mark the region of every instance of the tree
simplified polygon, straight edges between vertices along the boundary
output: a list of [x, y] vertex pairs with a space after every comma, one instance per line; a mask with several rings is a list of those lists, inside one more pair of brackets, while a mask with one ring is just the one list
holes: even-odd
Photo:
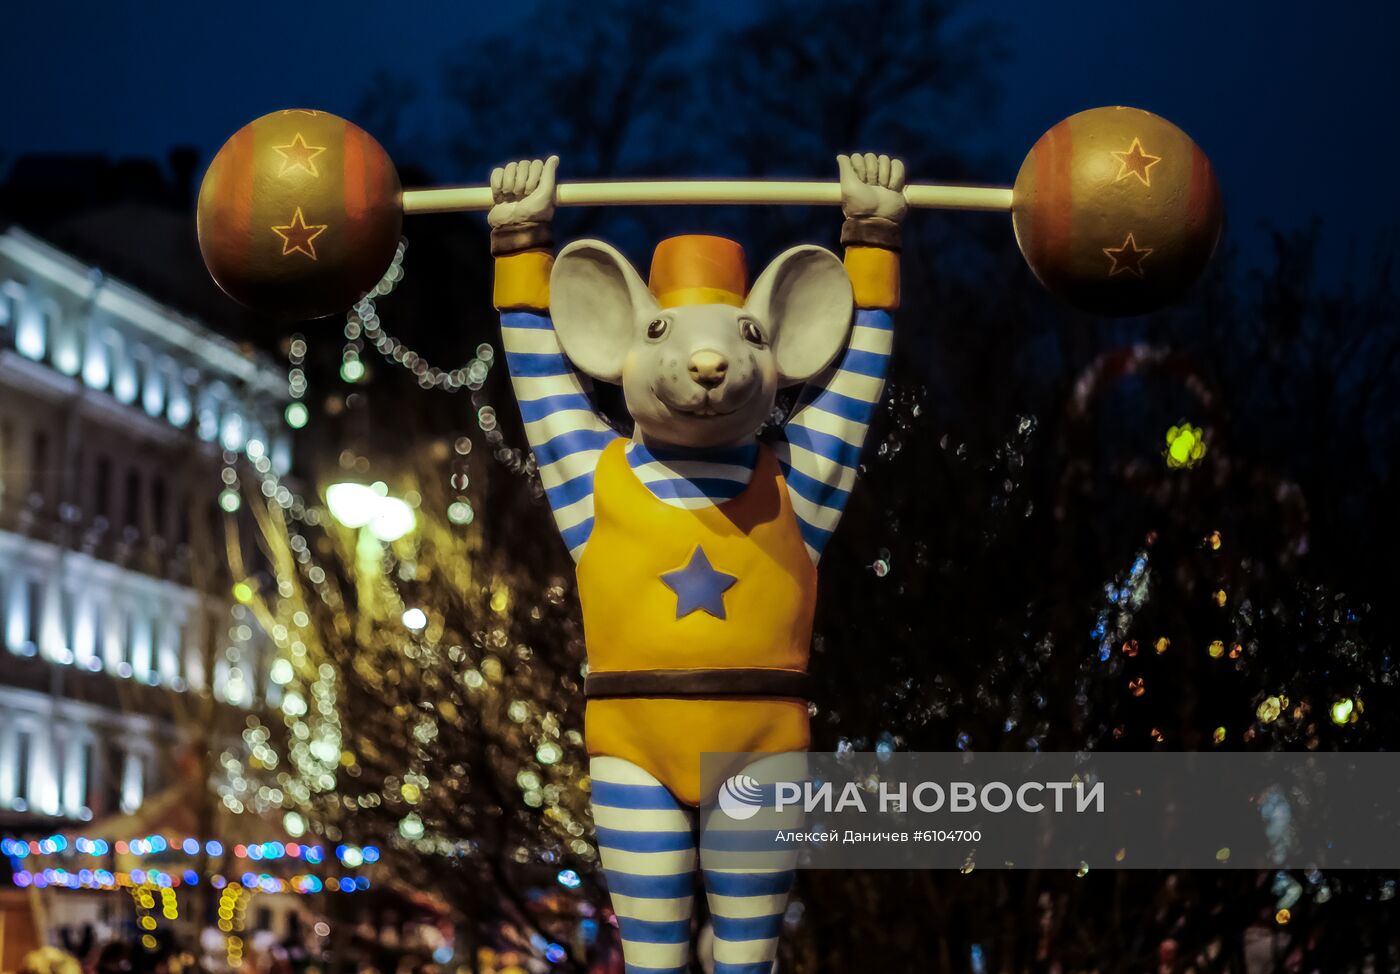
[[[385, 850], [382, 871], [445, 899], [462, 925], [477, 934], [471, 947], [495, 943], [505, 925], [562, 943], [576, 965], [583, 955], [571, 938], [597, 892], [590, 867], [596, 856], [588, 829], [586, 762], [581, 749], [581, 641], [568, 603], [569, 581], [531, 574], [507, 549], [484, 545], [483, 521], [444, 488], [447, 445], [438, 442], [437, 461], [400, 477], [394, 489], [416, 502], [416, 529], [394, 544], [381, 544], [366, 527], [354, 532], [312, 512], [299, 521], [274, 502], [250, 496], [271, 572], [239, 591], [284, 652], [272, 678], [283, 685], [282, 727], [251, 728], [256, 741], [245, 802], [293, 811], [329, 843], [380, 844]], [[565, 868], [588, 878], [577, 895], [555, 882]], [[494, 518], [509, 518], [509, 503], [480, 510]]]

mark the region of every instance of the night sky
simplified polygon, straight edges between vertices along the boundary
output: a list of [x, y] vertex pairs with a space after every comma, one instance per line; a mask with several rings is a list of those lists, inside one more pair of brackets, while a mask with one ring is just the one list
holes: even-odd
[[[1268, 255], [1262, 225], [1293, 228], [1315, 215], [1324, 219], [1329, 270], [1344, 269], [1348, 244], [1367, 243], [1398, 222], [1400, 186], [1390, 161], [1400, 156], [1400, 126], [1395, 125], [1394, 100], [1400, 89], [1400, 59], [1394, 57], [1394, 38], [1400, 34], [1400, 5], [1380, 3], [1085, 2], [1070, 4], [1011, 0], [970, 5], [966, 14], [999, 22], [1010, 55], [1002, 70], [1000, 108], [965, 143], [994, 161], [986, 182], [1010, 182], [1025, 152], [1044, 129], [1073, 111], [1105, 103], [1130, 104], [1156, 111], [1185, 128], [1211, 155], [1224, 186], [1231, 236], [1251, 264]], [[27, 152], [90, 152], [161, 157], [175, 143], [195, 144], [207, 160], [227, 135], [252, 118], [274, 108], [308, 104], [351, 116], [373, 70], [386, 67], [416, 79], [429, 96], [415, 108], [421, 128], [432, 130], [439, 63], [463, 37], [529, 28], [536, 9], [529, 4], [302, 2], [255, 0], [229, 6], [152, 0], [138, 5], [33, 1], [9, 6], [0, 81], [8, 101], [0, 137], [0, 168]], [[424, 158], [445, 182], [480, 182], [484, 173], [458, 171], [425, 148]], [[744, 16], [722, 4], [713, 4], [697, 31]], [[829, 159], [812, 159], [814, 177], [829, 171]]]

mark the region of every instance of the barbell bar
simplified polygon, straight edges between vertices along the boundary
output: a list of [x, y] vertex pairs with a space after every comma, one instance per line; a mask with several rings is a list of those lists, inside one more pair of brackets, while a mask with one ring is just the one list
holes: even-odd
[[[562, 182], [556, 186], [556, 204], [562, 206], [660, 205], [687, 204], [734, 205], [840, 205], [842, 192], [837, 182], [756, 180], [677, 180]], [[906, 185], [903, 193], [911, 207], [987, 211], [1011, 211], [1013, 198], [1012, 187], [947, 184]], [[493, 204], [492, 190], [487, 186], [459, 186], [405, 190], [402, 195], [402, 208], [405, 215], [488, 210]]]

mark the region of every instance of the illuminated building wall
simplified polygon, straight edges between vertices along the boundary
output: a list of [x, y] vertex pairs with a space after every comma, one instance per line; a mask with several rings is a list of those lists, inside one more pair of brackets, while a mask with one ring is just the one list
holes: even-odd
[[0, 815], [84, 820], [134, 809], [160, 785], [161, 751], [178, 738], [179, 728], [133, 704], [132, 689], [180, 694], [207, 690], [234, 707], [255, 707], [277, 688], [266, 680], [271, 651], [241, 606], [230, 606], [221, 558], [220, 468], [264, 456], [278, 475], [286, 473], [291, 458], [281, 419], [287, 380], [270, 361], [246, 354], [231, 342], [19, 229], [0, 232]]

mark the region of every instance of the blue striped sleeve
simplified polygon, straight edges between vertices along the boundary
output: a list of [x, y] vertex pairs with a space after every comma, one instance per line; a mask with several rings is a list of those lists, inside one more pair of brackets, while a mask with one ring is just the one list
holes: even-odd
[[799, 496], [813, 504], [838, 509], [842, 507], [849, 496], [849, 492], [818, 479], [784, 462], [782, 469], [789, 488]]
[[538, 465], [543, 468], [578, 453], [602, 449], [617, 436], [610, 431], [578, 429], [555, 436], [547, 441], [536, 446], [534, 450]]
[[503, 351], [532, 451], [546, 487], [546, 495], [568, 550], [576, 557], [581, 554], [592, 527], [592, 494], [597, 452], [617, 435], [597, 412], [590, 397], [588, 379], [576, 371], [563, 352], [548, 315], [526, 311], [502, 312], [501, 317]]
[[871, 327], [889, 331], [893, 331], [893, 317], [889, 310], [883, 309], [857, 309], [854, 322], [859, 326]]
[[838, 484], [850, 484], [859, 465], [863, 444], [881, 399], [889, 363], [893, 324], [890, 312], [879, 309], [858, 309], [849, 345], [836, 364], [804, 390], [783, 432], [786, 441], [784, 471], [794, 503], [804, 541], [816, 559], [832, 536], [850, 492]]
[[849, 443], [834, 435], [814, 430], [803, 426], [789, 425], [785, 430], [786, 439], [792, 444], [808, 450], [836, 463], [852, 468], [858, 464], [862, 448], [860, 444]]
[[518, 402], [525, 423], [536, 422], [556, 413], [576, 410], [592, 412], [594, 407], [586, 394], [579, 392], [573, 392], [546, 396], [541, 398]]
[[834, 532], [834, 530], [825, 529], [809, 521], [805, 518], [797, 516], [799, 532], [804, 542], [811, 548], [819, 553], [824, 550], [826, 544]]
[[571, 374], [572, 369], [563, 354], [511, 352], [507, 350], [507, 359], [509, 370], [513, 376], [530, 377], [562, 376]]
[[577, 524], [561, 530], [561, 536], [565, 544], [566, 549], [571, 552], [585, 544], [589, 537], [594, 523], [594, 517], [589, 517]]
[[589, 471], [572, 478], [546, 490], [546, 495], [552, 510], [561, 510], [592, 494], [594, 481], [594, 471]]
[[841, 364], [841, 368], [846, 371], [877, 378], [884, 378], [887, 368], [888, 356], [874, 352], [852, 349], [847, 352]]
[[826, 388], [816, 388], [802, 396], [803, 405], [821, 410], [862, 426], [868, 425], [877, 403], [864, 401], [836, 393]]
[[503, 328], [520, 328], [538, 330], [553, 330], [552, 320], [549, 316], [527, 311], [501, 312], [500, 319]]

